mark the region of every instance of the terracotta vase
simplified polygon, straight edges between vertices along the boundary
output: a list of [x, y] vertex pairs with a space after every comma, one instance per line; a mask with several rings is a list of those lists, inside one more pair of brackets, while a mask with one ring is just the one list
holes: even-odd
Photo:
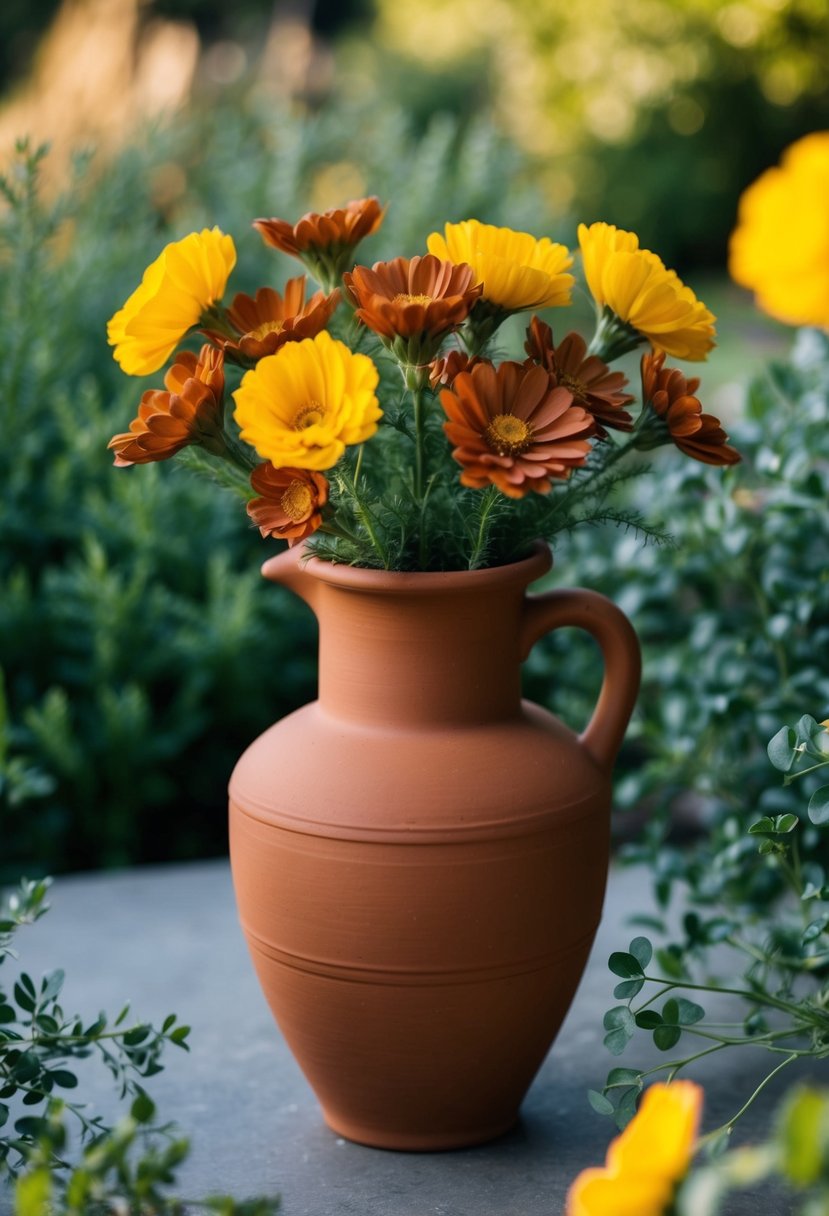
[[[292, 589], [311, 605], [320, 623], [319, 698], [270, 728], [242, 755], [230, 782], [231, 859], [241, 921], [260, 980], [276, 1019], [335, 1132], [366, 1145], [402, 1150], [447, 1149], [487, 1141], [510, 1128], [575, 994], [601, 914], [608, 860], [611, 769], [639, 689], [639, 650], [634, 631], [622, 613], [605, 598], [587, 590], [560, 590], [529, 597], [525, 589], [550, 567], [549, 551], [541, 544], [530, 558], [509, 566], [471, 572], [399, 574], [334, 565], [290, 550], [264, 564], [265, 576]], [[605, 659], [604, 682], [592, 720], [580, 737], [539, 706], [520, 700], [520, 664], [541, 634], [574, 625], [594, 635]]]

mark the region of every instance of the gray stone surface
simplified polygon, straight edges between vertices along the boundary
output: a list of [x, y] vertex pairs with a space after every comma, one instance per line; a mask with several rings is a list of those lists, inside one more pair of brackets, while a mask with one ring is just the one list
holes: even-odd
[[[21, 935], [22, 962], [34, 975], [59, 965], [67, 968], [64, 1009], [90, 1016], [105, 1008], [113, 1017], [127, 999], [140, 1019], [159, 1019], [172, 1010], [193, 1027], [191, 1054], [168, 1050], [166, 1070], [147, 1084], [163, 1116], [177, 1121], [192, 1138], [192, 1154], [181, 1173], [181, 1193], [194, 1197], [216, 1191], [245, 1195], [280, 1192], [287, 1216], [560, 1216], [568, 1183], [583, 1166], [600, 1163], [614, 1128], [588, 1108], [585, 1089], [600, 1088], [611, 1061], [602, 1045], [601, 1015], [612, 1002], [612, 979], [605, 966], [609, 952], [625, 947], [633, 933], [625, 917], [648, 906], [648, 878], [636, 870], [613, 871], [602, 927], [585, 978], [561, 1034], [528, 1095], [519, 1128], [490, 1146], [444, 1154], [401, 1154], [362, 1148], [339, 1139], [324, 1126], [315, 1099], [281, 1038], [258, 987], [237, 922], [228, 865], [223, 861], [59, 879], [51, 892], [52, 912]], [[702, 1062], [696, 1076], [706, 1084], [705, 1128], [717, 1126], [735, 1110], [764, 1063], [752, 1049]], [[786, 1203], [767, 1191], [760, 1197], [738, 1196], [728, 1209], [730, 1216], [786, 1216]], [[82, 1088], [105, 1112], [112, 1109], [111, 1083], [104, 1069], [91, 1060], [83, 1066]], [[756, 1135], [769, 1108], [742, 1123], [737, 1141]], [[644, 1044], [618, 1062], [641, 1064], [646, 1057]], [[769, 1087], [771, 1100], [787, 1086], [782, 1077]], [[0, 1195], [0, 1213], [8, 1213], [8, 1201]]]

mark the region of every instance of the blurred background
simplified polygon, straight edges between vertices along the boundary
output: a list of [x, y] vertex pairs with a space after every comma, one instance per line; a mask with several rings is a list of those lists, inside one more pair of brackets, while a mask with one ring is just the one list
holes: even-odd
[[[757, 418], [770, 406], [755, 395], [753, 422], [746, 385], [768, 356], [787, 351], [789, 332], [760, 316], [725, 276], [726, 251], [740, 192], [798, 136], [829, 126], [829, 7], [822, 0], [594, 0], [589, 6], [543, 0], [275, 0], [7, 0], [0, 8], [0, 321], [4, 338], [0, 370], [0, 880], [20, 874], [211, 855], [225, 851], [225, 784], [236, 755], [269, 722], [314, 695], [314, 633], [307, 611], [259, 580], [258, 565], [271, 550], [248, 527], [241, 504], [174, 467], [113, 471], [105, 443], [131, 419], [144, 384], [126, 381], [112, 361], [104, 327], [166, 241], [217, 223], [238, 242], [237, 291], [281, 280], [292, 270], [249, 229], [256, 215], [291, 218], [373, 192], [391, 204], [383, 228], [360, 251], [362, 261], [422, 251], [428, 231], [469, 216], [574, 243], [576, 224], [601, 219], [635, 230], [718, 313], [721, 344], [704, 370], [707, 403], [760, 452]], [[781, 647], [800, 644], [779, 603], [758, 607], [754, 569], [741, 581], [734, 552], [721, 551], [723, 574], [712, 576], [722, 525], [691, 535], [695, 505], [718, 494], [722, 512], [760, 491], [695, 467], [674, 479], [670, 523], [699, 560], [635, 556], [628, 539], [592, 535], [589, 553], [574, 543], [560, 558], [561, 578], [585, 576], [624, 600], [651, 651], [651, 672], [627, 755], [622, 802], [632, 807], [662, 788], [665, 801], [698, 782], [690, 759], [701, 737], [722, 738], [722, 721], [778, 725]], [[689, 633], [677, 603], [716, 633], [726, 615], [765, 612], [752, 645], [729, 669], [719, 663], [693, 739], [681, 706], [666, 716], [666, 682]], [[528, 677], [535, 696], [579, 717], [591, 702], [554, 687], [555, 645], [535, 658]], [[783, 612], [776, 639], [762, 623]], [[759, 752], [742, 741], [744, 767]]]

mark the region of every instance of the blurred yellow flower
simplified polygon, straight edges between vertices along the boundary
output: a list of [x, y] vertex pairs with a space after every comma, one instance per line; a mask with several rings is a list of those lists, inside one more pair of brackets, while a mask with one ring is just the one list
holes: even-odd
[[734, 281], [754, 291], [758, 307], [778, 320], [795, 325], [812, 325], [829, 329], [829, 153], [829, 131], [813, 133], [797, 141], [784, 152], [780, 166], [767, 170], [744, 192], [740, 200], [737, 226], [730, 239], [729, 270]]
[[672, 270], [668, 269], [656, 254], [639, 247], [638, 236], [604, 223], [594, 223], [590, 227], [579, 225], [578, 233], [587, 284], [598, 306], [608, 309], [622, 322], [646, 338], [654, 349], [684, 360], [701, 361], [715, 344], [714, 316]]
[[446, 223], [443, 236], [437, 232], [430, 235], [427, 242], [429, 252], [441, 259], [456, 264], [467, 263], [472, 267], [477, 281], [483, 283], [482, 299], [508, 312], [569, 304], [574, 277], [566, 272], [573, 260], [567, 248], [546, 238], [538, 239], [528, 233], [490, 225], [471, 219], [456, 224]]
[[324, 331], [313, 338], [287, 344], [275, 354], [261, 359], [245, 376], [233, 396], [236, 403], [235, 418], [241, 429], [241, 438], [252, 445], [260, 455], [278, 468], [324, 470], [332, 467], [342, 455], [346, 446], [363, 442], [374, 434], [382, 414], [375, 391], [380, 377], [374, 364], [368, 356], [354, 352]]
[[108, 323], [108, 341], [114, 348], [114, 357], [125, 373], [138, 376], [148, 375], [162, 366], [185, 334], [200, 321], [205, 310], [221, 298], [236, 260], [236, 250], [232, 239], [214, 226], [167, 245], [157, 259], [146, 269], [140, 285]]
[[702, 1104], [702, 1089], [690, 1081], [675, 1081], [669, 1085], [657, 1084], [646, 1091], [638, 1113], [622, 1133], [609, 1147], [604, 1167], [586, 1169], [577, 1176], [568, 1193], [565, 1216], [664, 1216], [671, 1208], [676, 1188], [687, 1172], [693, 1154]]

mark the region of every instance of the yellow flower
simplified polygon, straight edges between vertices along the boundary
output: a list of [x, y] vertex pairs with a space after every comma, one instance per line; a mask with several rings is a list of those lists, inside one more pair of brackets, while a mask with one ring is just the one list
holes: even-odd
[[140, 376], [150, 374], [162, 366], [185, 334], [199, 322], [205, 310], [221, 298], [236, 260], [236, 252], [232, 238], [214, 227], [167, 245], [159, 256], [146, 270], [140, 285], [108, 323], [108, 342], [115, 347], [114, 357], [127, 374]]
[[737, 283], [754, 291], [757, 305], [768, 314], [784, 322], [797, 325], [815, 325], [829, 330], [829, 130], [805, 136], [789, 147], [783, 155], [780, 166], [767, 170], [744, 192], [740, 200], [737, 226], [730, 241], [729, 272]]
[[565, 271], [573, 264], [568, 248], [547, 238], [538, 239], [527, 233], [496, 227], [471, 219], [457, 224], [446, 223], [444, 236], [437, 232], [430, 235], [427, 242], [429, 252], [441, 259], [456, 264], [467, 263], [474, 270], [476, 280], [483, 283], [483, 300], [508, 312], [569, 304], [574, 278]]
[[374, 434], [382, 414], [375, 392], [379, 378], [376, 367], [366, 355], [354, 353], [324, 331], [313, 338], [286, 344], [275, 354], [264, 358], [244, 376], [234, 395], [236, 408], [234, 416], [241, 429], [241, 436], [277, 468], [324, 470], [333, 466], [342, 455], [346, 446], [363, 442]]
[[604, 1167], [586, 1169], [577, 1176], [567, 1195], [566, 1216], [663, 1216], [670, 1208], [677, 1187], [687, 1172], [693, 1154], [702, 1103], [702, 1089], [690, 1081], [675, 1081], [669, 1085], [657, 1084], [646, 1091], [639, 1112], [618, 1138], [611, 1143]]
[[656, 254], [639, 247], [638, 236], [604, 223], [594, 223], [590, 227], [579, 225], [578, 233], [587, 284], [597, 304], [609, 310], [620, 321], [649, 341], [653, 349], [681, 359], [696, 361], [704, 360], [715, 343], [714, 316], [673, 271], [667, 268]]

